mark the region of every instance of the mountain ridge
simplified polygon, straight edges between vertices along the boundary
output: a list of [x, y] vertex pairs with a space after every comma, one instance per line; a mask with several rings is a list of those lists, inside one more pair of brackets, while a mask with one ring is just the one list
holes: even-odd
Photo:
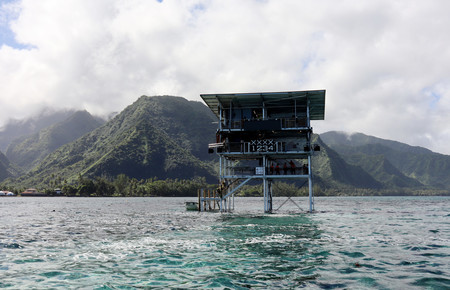
[[77, 111], [64, 120], [45, 128], [34, 134], [17, 138], [9, 145], [5, 154], [9, 161], [17, 165], [26, 171], [28, 171], [35, 166], [47, 156], [58, 148], [77, 139], [83, 135], [91, 131], [100, 126], [104, 122], [94, 117], [85, 110], [81, 111]]
[[23, 136], [27, 136], [38, 132], [41, 130], [66, 119], [76, 111], [75, 109], [66, 109], [58, 110], [50, 108], [46, 108], [36, 115], [33, 115], [28, 118], [21, 120], [13, 119], [9, 119], [9, 121], [0, 128], [0, 140], [3, 140], [0, 143], [0, 151], [5, 152], [10, 143], [15, 139]]
[[1, 152], [0, 153], [0, 181], [13, 176], [13, 174], [10, 169], [10, 163], [6, 156]]
[[[120, 174], [125, 174], [132, 178], [137, 178], [141, 179], [154, 177], [163, 178], [189, 178], [197, 176], [205, 176], [210, 182], [214, 179], [211, 166], [203, 162], [191, 154], [189, 150], [180, 146], [178, 142], [153, 124], [150, 117], [157, 118], [160, 98], [143, 96], [105, 124], [74, 141], [61, 147], [44, 158], [42, 162], [28, 174], [18, 179], [23, 183], [29, 184], [50, 182], [50, 176], [54, 175], [53, 179], [64, 180], [71, 182], [77, 179], [79, 175], [92, 178], [96, 176], [108, 176], [113, 177]], [[184, 103], [185, 99], [172, 99], [176, 102]], [[177, 124], [168, 124], [169, 127]]]
[[[359, 133], [352, 134], [350, 138], [347, 138], [348, 134], [343, 132], [332, 131], [321, 134], [321, 139], [352, 164], [364, 166], [365, 160], [360, 156], [364, 156], [368, 159], [381, 155], [395, 168], [403, 175], [403, 177], [396, 173], [397, 176], [405, 181], [405, 178], [413, 179], [425, 186], [446, 189], [450, 189], [450, 156], [430, 151], [432, 150], [417, 146], [413, 146], [395, 141], [387, 140]], [[420, 186], [417, 182], [413, 187]]]
[[366, 187], [378, 189], [382, 188], [384, 186], [358, 166], [349, 164], [335, 151], [331, 148], [321, 139], [320, 135], [315, 135], [316, 136], [312, 141], [318, 143], [321, 147], [321, 151], [313, 156], [312, 161], [313, 174], [322, 186], [327, 187], [347, 187], [351, 186], [358, 187]]
[[[216, 155], [207, 153], [208, 143], [214, 142], [217, 125], [217, 119], [207, 106], [201, 103], [174, 96], [141, 96], [134, 102], [101, 126], [72, 141], [68, 142], [47, 155], [27, 174], [15, 179], [10, 179], [14, 166], [4, 157], [7, 162], [0, 163], [0, 172], [9, 172], [9, 178], [5, 184], [25, 186], [42, 186], [59, 183], [72, 183], [81, 178], [113, 177], [123, 174], [136, 179], [156, 178], [161, 179], [190, 179], [203, 176], [211, 183], [217, 183], [216, 169], [218, 160]], [[320, 145], [322, 149], [312, 157], [313, 174], [316, 185], [330, 192], [352, 193], [358, 190], [372, 194], [379, 192], [423, 192], [436, 189], [450, 191], [450, 181], [445, 174], [450, 176], [449, 157], [421, 147], [412, 146], [396, 141], [382, 139], [360, 133], [351, 134], [333, 131], [318, 135], [314, 134], [312, 142]]]

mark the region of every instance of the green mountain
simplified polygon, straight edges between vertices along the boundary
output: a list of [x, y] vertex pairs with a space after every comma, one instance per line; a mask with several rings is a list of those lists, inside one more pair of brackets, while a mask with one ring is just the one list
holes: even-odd
[[23, 120], [18, 120], [12, 119], [7, 122], [4, 126], [0, 128], [0, 140], [3, 140], [0, 143], [0, 151], [5, 152], [7, 148], [13, 140], [23, 136], [27, 136], [38, 132], [41, 130], [66, 119], [72, 115], [76, 110], [56, 110], [48, 108], [36, 115]]
[[364, 188], [381, 189], [384, 185], [359, 166], [357, 165], [346, 162], [339, 154], [324, 143], [319, 135], [314, 135], [312, 142], [320, 145], [321, 149], [320, 151], [315, 153], [312, 159], [313, 176], [314, 176], [316, 183], [325, 188], [333, 188], [350, 189], [355, 187], [358, 188]]
[[0, 153], [0, 181], [2, 181], [7, 178], [10, 177], [12, 177], [12, 173], [10, 171], [10, 165], [8, 160], [5, 155], [1, 152]]
[[6, 156], [10, 161], [26, 171], [30, 170], [46, 157], [46, 156], [60, 147], [75, 140], [98, 127], [104, 123], [102, 120], [94, 117], [86, 111], [77, 111], [65, 120], [46, 128], [30, 136], [23, 136], [13, 141], [8, 147], [6, 152]]
[[211, 160], [216, 157], [212, 154], [208, 154], [208, 143], [215, 142], [215, 135], [218, 120], [208, 107], [201, 102], [189, 101], [181, 97], [163, 96], [154, 96], [146, 104], [148, 111], [146, 118], [151, 124], [166, 134], [181, 147], [186, 149], [199, 159], [204, 160]]
[[[49, 155], [26, 175], [17, 180], [20, 184], [29, 185], [47, 184], [53, 180], [65, 180], [69, 182], [77, 179], [80, 175], [85, 177], [106, 176], [114, 177], [120, 174], [124, 174], [132, 178], [143, 179], [155, 177], [162, 179], [167, 178], [173, 178], [186, 179], [198, 176], [205, 177], [210, 182], [215, 182], [216, 178], [211, 165], [203, 162], [191, 152], [195, 152], [199, 155], [203, 155], [202, 150], [207, 151], [207, 145], [206, 135], [210, 134], [211, 120], [203, 114], [195, 114], [202, 110], [197, 102], [191, 102], [179, 97], [164, 96], [160, 97], [151, 97], [143, 96], [105, 124], [71, 143], [64, 145]], [[204, 138], [201, 142], [197, 142], [199, 138]], [[210, 138], [214, 137], [213, 133]]]
[[436, 153], [422, 147], [412, 146], [402, 143], [366, 135], [361, 133], [349, 134], [342, 132], [331, 131], [320, 135], [321, 139], [331, 148], [337, 152], [349, 163], [353, 165], [359, 166], [369, 173], [378, 181], [383, 183], [388, 187], [400, 187], [419, 188], [424, 186], [434, 188], [447, 190], [450, 189], [450, 156]]

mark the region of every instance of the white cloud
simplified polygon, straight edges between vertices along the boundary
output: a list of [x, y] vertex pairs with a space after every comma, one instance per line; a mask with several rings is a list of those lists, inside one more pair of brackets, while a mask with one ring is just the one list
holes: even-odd
[[[450, 72], [445, 64], [450, 62], [449, 39], [446, 30], [450, 25], [450, 2], [444, 0], [422, 1], [340, 1], [338, 6], [335, 1], [215, 0], [166, 0], [161, 3], [154, 0], [66, 0], [25, 0], [2, 4], [0, 28], [11, 28], [17, 42], [29, 49], [5, 43], [0, 49], [0, 107], [14, 116], [24, 116], [45, 106], [85, 108], [97, 114], [120, 110], [141, 95], [172, 94], [200, 101], [199, 93], [327, 89], [326, 120], [314, 123], [317, 132], [332, 130], [357, 131], [425, 147], [450, 155], [450, 113]], [[0, 122], [4, 122], [7, 116], [0, 116]]]

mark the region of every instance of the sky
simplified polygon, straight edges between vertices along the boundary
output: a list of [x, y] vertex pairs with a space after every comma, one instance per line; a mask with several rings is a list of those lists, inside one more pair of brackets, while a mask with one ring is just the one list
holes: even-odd
[[158, 0], [0, 0], [0, 127], [11, 118], [27, 118], [46, 107], [85, 109], [94, 114], [101, 115], [122, 110], [142, 95], [173, 95], [199, 101], [201, 93], [266, 92], [279, 91], [326, 90], [325, 121], [313, 121], [314, 133], [322, 133], [332, 130], [362, 133], [424, 147], [439, 153], [450, 154], [450, 16], [450, 0], [373, 0], [369, 1], [353, 0]]

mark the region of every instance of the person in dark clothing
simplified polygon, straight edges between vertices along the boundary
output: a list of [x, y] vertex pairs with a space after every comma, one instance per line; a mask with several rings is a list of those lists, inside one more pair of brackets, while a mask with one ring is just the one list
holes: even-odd
[[278, 162], [275, 168], [276, 174], [279, 175], [280, 173], [280, 168]]
[[303, 167], [303, 174], [307, 175], [308, 173], [309, 175], [308, 168], [307, 164], [304, 164]]
[[295, 175], [296, 166], [294, 162], [292, 160], [289, 162], [290, 166], [290, 170], [292, 175]]
[[287, 168], [287, 163], [285, 162], [283, 166], [283, 169], [284, 175], [287, 175], [288, 167]]
[[274, 171], [274, 167], [273, 163], [271, 163], [270, 170], [270, 174], [273, 175]]

